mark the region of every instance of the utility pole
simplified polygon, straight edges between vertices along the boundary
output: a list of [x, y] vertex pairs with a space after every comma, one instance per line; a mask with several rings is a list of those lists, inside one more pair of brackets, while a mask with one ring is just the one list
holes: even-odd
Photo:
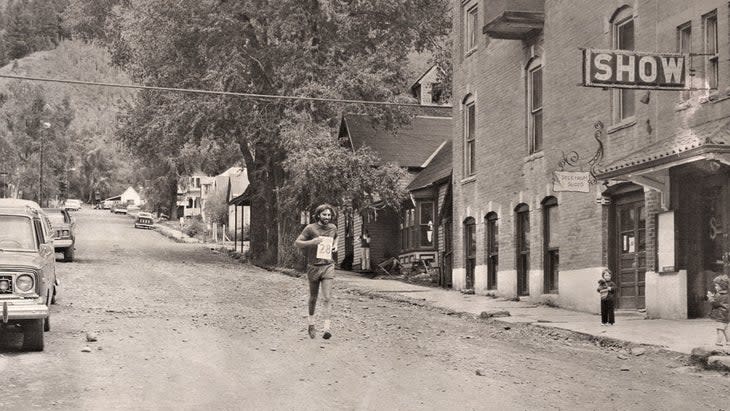
[[41, 124], [44, 130], [41, 130], [40, 139], [40, 147], [39, 154], [40, 152], [39, 165], [39, 187], [38, 191], [39, 205], [43, 208], [43, 155], [44, 141], [44, 137], [46, 130], [50, 129], [51, 125], [49, 122], [42, 122]]

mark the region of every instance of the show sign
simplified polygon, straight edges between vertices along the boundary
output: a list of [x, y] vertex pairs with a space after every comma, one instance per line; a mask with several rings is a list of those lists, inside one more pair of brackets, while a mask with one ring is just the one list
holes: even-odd
[[624, 50], [605, 50], [583, 49], [583, 85], [591, 87], [672, 90], [682, 90], [688, 88], [688, 64], [689, 58], [688, 54], [668, 53], [649, 53]]

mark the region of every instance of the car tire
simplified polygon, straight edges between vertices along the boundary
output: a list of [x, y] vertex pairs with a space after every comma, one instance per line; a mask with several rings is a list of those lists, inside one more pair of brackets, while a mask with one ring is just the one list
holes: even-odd
[[23, 340], [22, 349], [25, 351], [43, 351], [44, 347], [44, 319], [36, 319], [32, 320], [28, 320], [22, 324], [23, 332]]
[[64, 261], [67, 262], [72, 262], [74, 258], [75, 250], [76, 249], [72, 246], [70, 247], [65, 249], [64, 252]]
[[51, 298], [50, 303], [54, 305], [57, 303], [57, 287], [54, 286]]
[[43, 331], [46, 332], [50, 331], [51, 330], [50, 319], [50, 310], [49, 312], [49, 316], [44, 320], [43, 325]]

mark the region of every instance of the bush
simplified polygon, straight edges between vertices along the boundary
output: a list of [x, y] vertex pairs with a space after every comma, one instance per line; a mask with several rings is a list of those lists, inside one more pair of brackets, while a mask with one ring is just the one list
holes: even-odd
[[205, 235], [207, 232], [207, 228], [206, 224], [199, 219], [195, 218], [186, 221], [183, 228], [183, 232], [190, 237], [195, 237], [201, 235]]

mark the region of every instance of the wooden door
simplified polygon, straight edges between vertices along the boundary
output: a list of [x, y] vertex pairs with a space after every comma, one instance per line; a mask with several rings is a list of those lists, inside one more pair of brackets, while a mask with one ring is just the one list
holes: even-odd
[[614, 280], [618, 288], [618, 294], [617, 307], [624, 309], [640, 309], [645, 308], [646, 241], [646, 210], [642, 192], [640, 195], [635, 195], [617, 200], [615, 209], [617, 257]]

